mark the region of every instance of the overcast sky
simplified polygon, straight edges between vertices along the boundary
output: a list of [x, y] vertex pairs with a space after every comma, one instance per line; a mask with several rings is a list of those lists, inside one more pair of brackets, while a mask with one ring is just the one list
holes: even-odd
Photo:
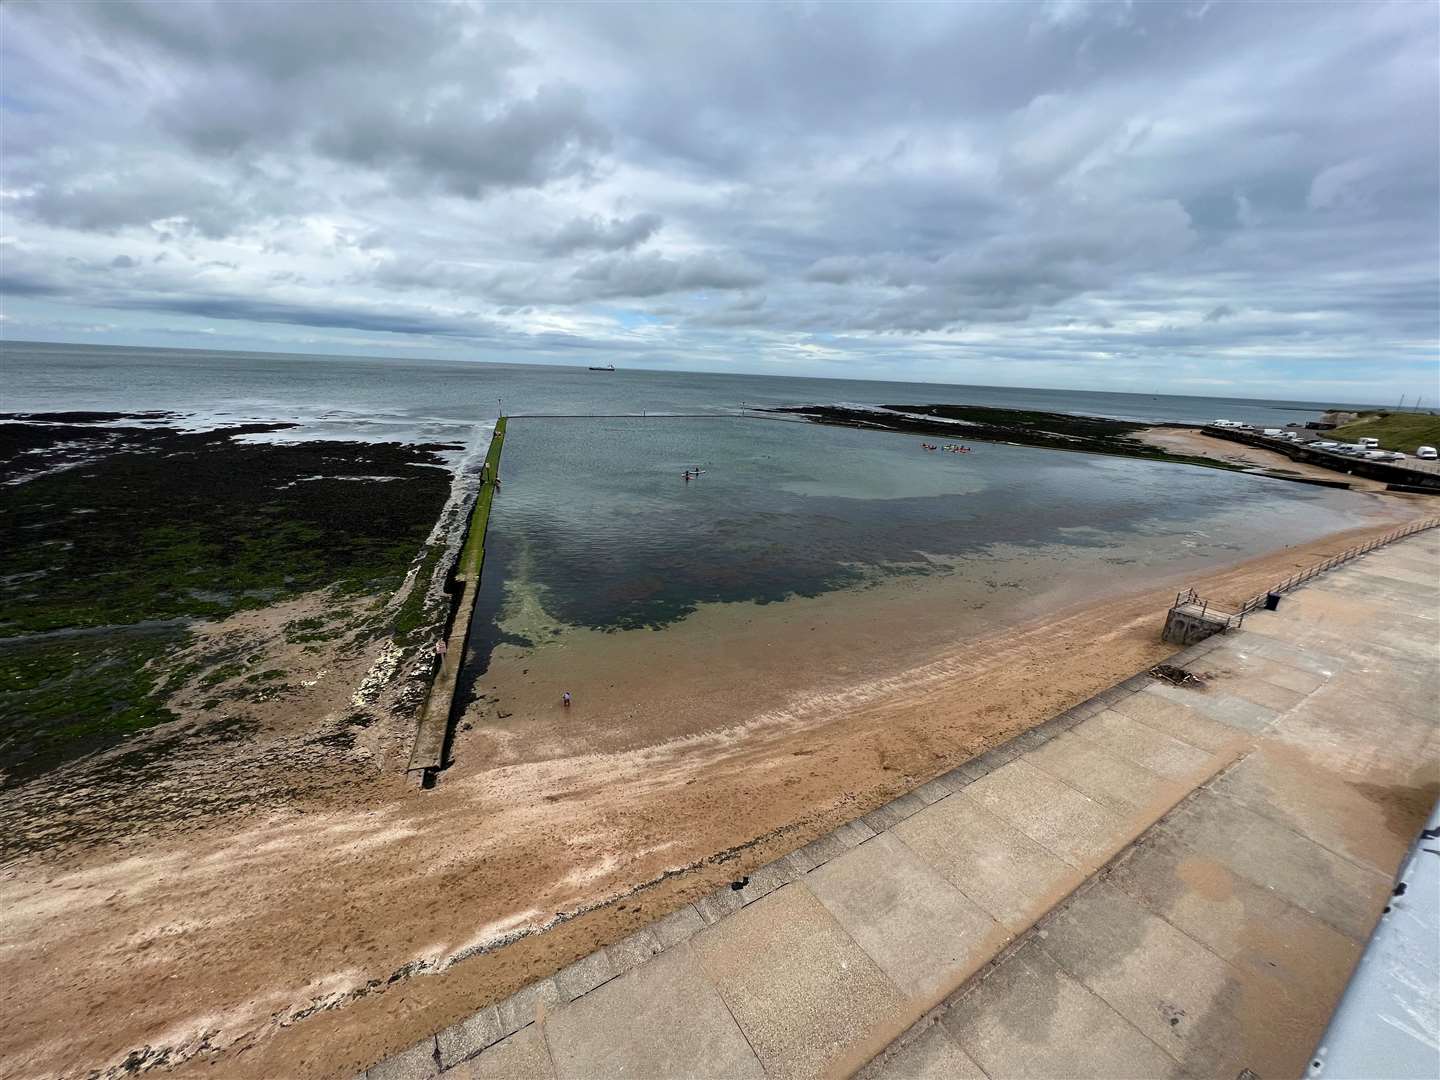
[[466, 358], [1369, 401], [1439, 394], [1440, 5], [1255, 3], [826, 5], [125, 4], [91, 5], [9, 3], [0, 9], [0, 103], [4, 103], [0, 246], [4, 338]]

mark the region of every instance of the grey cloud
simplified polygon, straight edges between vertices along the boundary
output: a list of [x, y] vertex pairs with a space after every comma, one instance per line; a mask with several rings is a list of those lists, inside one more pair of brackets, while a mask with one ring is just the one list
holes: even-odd
[[374, 306], [362, 308], [338, 304], [307, 304], [258, 298], [215, 295], [192, 295], [158, 296], [117, 299], [109, 306], [130, 310], [148, 310], [210, 318], [340, 329], [379, 331], [390, 333], [485, 338], [495, 336], [495, 325], [480, 317], [464, 318], [392, 307]]
[[572, 88], [551, 86], [486, 113], [468, 99], [455, 99], [420, 113], [397, 107], [339, 116], [316, 133], [312, 144], [322, 153], [339, 160], [378, 169], [400, 166], [417, 184], [437, 183], [451, 193], [475, 199], [495, 188], [540, 186], [552, 180], [584, 173], [591, 167], [593, 152], [608, 146], [608, 132], [588, 114], [581, 94]]
[[[170, 311], [256, 323], [376, 329], [371, 319], [445, 337], [490, 320], [538, 330], [504, 339], [519, 358], [575, 345], [552, 326], [644, 323], [675, 363], [745, 363], [755, 341], [829, 334], [831, 353], [887, 371], [942, 375], [941, 354], [976, 382], [998, 355], [1063, 366], [1066, 353], [1164, 369], [1187, 350], [1275, 367], [1278, 356], [1433, 356], [1440, 226], [1440, 92], [1436, 22], [1422, 5], [925, 5], [894, 12], [870, 5], [302, 5], [105, 3], [0, 6], [0, 76], [6, 227], [29, 253], [4, 270], [37, 305]], [[116, 250], [138, 263], [117, 274]]]
[[663, 217], [653, 213], [639, 213], [627, 219], [611, 218], [607, 221], [597, 216], [573, 218], [553, 234], [542, 241], [542, 249], [551, 254], [562, 255], [585, 249], [596, 249], [606, 251], [627, 250], [645, 243], [662, 227]]
[[595, 258], [574, 272], [573, 279], [595, 298], [648, 297], [679, 291], [750, 289], [766, 280], [762, 269], [739, 256], [704, 254], [678, 259], [672, 259], [653, 253], [639, 256], [608, 256]]
[[208, 178], [182, 161], [166, 159], [142, 159], [128, 163], [95, 161], [81, 173], [46, 177], [15, 199], [16, 212], [48, 224], [76, 230], [114, 233], [133, 226], [144, 226], [156, 221], [174, 219], [175, 227], [190, 229], [205, 237], [218, 238], [231, 234], [241, 223], [252, 221], [275, 207], [256, 204], [247, 191], [240, 191]]
[[864, 276], [867, 261], [855, 255], [845, 256], [835, 255], [816, 260], [805, 272], [805, 278], [811, 281], [832, 284], [846, 284]]

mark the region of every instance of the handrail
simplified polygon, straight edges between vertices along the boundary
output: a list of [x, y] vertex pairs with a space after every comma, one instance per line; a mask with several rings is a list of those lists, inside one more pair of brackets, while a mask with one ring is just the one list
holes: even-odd
[[[1320, 563], [1298, 572], [1275, 586], [1246, 600], [1235, 613], [1230, 613], [1217, 609], [1216, 613], [1236, 620], [1235, 625], [1241, 625], [1245, 616], [1264, 605], [1269, 595], [1285, 593], [1327, 571], [1387, 544], [1422, 531], [1440, 526], [1440, 516], [1415, 521], [1329, 557]], [[1200, 604], [1202, 617], [1211, 610], [1209, 601], [1201, 598], [1192, 587], [1177, 595], [1175, 607]]]

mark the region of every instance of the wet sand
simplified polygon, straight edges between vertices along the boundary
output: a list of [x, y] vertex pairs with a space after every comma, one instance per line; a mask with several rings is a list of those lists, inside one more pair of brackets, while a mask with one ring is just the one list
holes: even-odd
[[1416, 511], [1402, 500], [1376, 503], [1377, 524], [1180, 582], [1149, 573], [1145, 590], [1084, 603], [992, 633], [940, 637], [945, 605], [926, 580], [763, 607], [733, 605], [684, 631], [737, 652], [735, 669], [705, 668], [702, 646], [680, 634], [615, 636], [588, 651], [587, 690], [570, 713], [542, 713], [551, 689], [537, 677], [534, 705], [504, 707], [535, 719], [523, 732], [481, 703], [456, 741], [457, 764], [427, 793], [385, 776], [330, 792], [326, 801], [223, 820], [192, 834], [91, 850], [52, 860], [20, 859], [0, 870], [0, 909], [7, 913], [1, 957], [13, 987], [0, 1028], [0, 1076], [76, 1075], [117, 1068], [128, 1055], [192, 1072], [268, 1076], [347, 1075], [945, 770], [1172, 653], [1157, 634], [1175, 586], [1194, 582], [1216, 600], [1238, 600]]

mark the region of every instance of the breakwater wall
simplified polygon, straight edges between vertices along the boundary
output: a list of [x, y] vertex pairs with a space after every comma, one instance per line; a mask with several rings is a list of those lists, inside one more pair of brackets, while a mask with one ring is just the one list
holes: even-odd
[[499, 468], [506, 430], [506, 416], [497, 421], [483, 468], [482, 479], [467, 525], [465, 538], [447, 580], [447, 588], [452, 597], [452, 611], [445, 637], [445, 651], [421, 711], [407, 771], [424, 785], [432, 784], [436, 772], [444, 766], [451, 733], [451, 724], [458, 678], [466, 651], [483, 566], [485, 537], [494, 496], [499, 483]]
[[1316, 465], [1349, 474], [1400, 486], [1397, 490], [1428, 494], [1440, 494], [1440, 475], [1407, 468], [1403, 466], [1334, 453], [1302, 443], [1294, 443], [1236, 430], [1206, 426], [1201, 429], [1203, 434], [1268, 450], [1285, 455], [1293, 461]]

